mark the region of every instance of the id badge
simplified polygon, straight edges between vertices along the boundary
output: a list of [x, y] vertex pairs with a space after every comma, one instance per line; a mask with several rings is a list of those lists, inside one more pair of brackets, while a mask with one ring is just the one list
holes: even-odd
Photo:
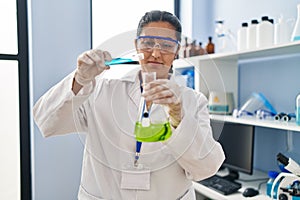
[[141, 164], [137, 164], [139, 165], [136, 167], [131, 164], [128, 164], [123, 167], [121, 178], [121, 189], [140, 190], [150, 190], [150, 169]]

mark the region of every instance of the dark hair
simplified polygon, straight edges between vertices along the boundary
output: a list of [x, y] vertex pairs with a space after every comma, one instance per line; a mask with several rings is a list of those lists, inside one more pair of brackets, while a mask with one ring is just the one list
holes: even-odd
[[138, 25], [137, 34], [138, 37], [141, 34], [142, 30], [144, 27], [145, 26], [151, 22], [159, 22], [157, 21], [167, 22], [174, 26], [176, 33], [176, 37], [178, 41], [181, 41], [181, 35], [182, 29], [181, 24], [178, 18], [174, 15], [168, 12], [164, 11], [156, 10], [152, 10], [154, 11], [146, 12], [145, 14], [141, 19]]

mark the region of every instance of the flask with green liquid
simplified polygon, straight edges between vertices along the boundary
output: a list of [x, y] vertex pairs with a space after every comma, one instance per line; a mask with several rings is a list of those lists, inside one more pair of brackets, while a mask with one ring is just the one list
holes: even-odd
[[[146, 102], [144, 98], [141, 97], [139, 109], [138, 120], [136, 121], [134, 133], [137, 141], [142, 142], [153, 142], [164, 141], [168, 139], [172, 134], [172, 132], [167, 113], [163, 105], [155, 104], [151, 102]], [[156, 79], [156, 72], [142, 72], [143, 85], [147, 84], [152, 81]]]

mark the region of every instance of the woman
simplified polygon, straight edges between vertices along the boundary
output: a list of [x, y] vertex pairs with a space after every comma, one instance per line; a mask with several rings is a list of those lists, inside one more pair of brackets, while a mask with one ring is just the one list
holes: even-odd
[[[221, 146], [213, 139], [207, 107], [207, 100], [204, 95], [186, 87], [179, 87], [169, 74], [172, 64], [178, 53], [180, 47], [181, 33], [181, 24], [175, 16], [167, 12], [161, 11], [152, 11], [146, 13], [139, 22], [135, 44], [138, 53], [143, 53], [144, 57], [140, 62], [141, 68], [131, 72], [120, 79], [108, 80], [99, 75], [110, 68], [103, 62], [111, 60], [110, 53], [96, 49], [85, 52], [78, 57], [76, 70], [55, 86], [39, 99], [34, 108], [34, 115], [35, 121], [45, 137], [85, 131], [86, 136], [81, 183], [78, 196], [79, 199], [113, 199], [120, 200], [141, 199], [145, 200], [150, 199], [195, 199], [195, 194], [191, 182], [206, 178], [217, 172], [224, 159], [224, 155]], [[141, 87], [145, 100], [166, 106], [172, 128], [172, 136], [164, 142], [143, 143], [138, 166], [134, 165], [136, 149], [136, 142], [134, 134], [135, 121], [137, 118], [139, 101], [142, 95]], [[142, 72], [156, 72], [157, 80], [142, 88], [140, 74]]]

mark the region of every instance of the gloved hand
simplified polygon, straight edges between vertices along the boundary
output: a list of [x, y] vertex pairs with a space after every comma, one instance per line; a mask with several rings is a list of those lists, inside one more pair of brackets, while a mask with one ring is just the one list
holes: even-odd
[[75, 79], [77, 83], [83, 86], [88, 84], [89, 83], [98, 75], [110, 67], [105, 65], [105, 61], [109, 61], [112, 59], [110, 53], [106, 51], [102, 51], [98, 49], [94, 49], [85, 52], [80, 55], [77, 60], [77, 69], [75, 75]]
[[172, 126], [175, 128], [178, 126], [181, 121], [182, 117], [181, 91], [180, 86], [176, 84], [176, 82], [165, 79], [158, 79], [144, 86], [143, 90], [144, 90], [142, 95], [143, 95], [146, 101], [151, 101], [154, 103], [158, 104], [162, 104], [168, 107], [168, 112], [170, 116], [170, 121]]

